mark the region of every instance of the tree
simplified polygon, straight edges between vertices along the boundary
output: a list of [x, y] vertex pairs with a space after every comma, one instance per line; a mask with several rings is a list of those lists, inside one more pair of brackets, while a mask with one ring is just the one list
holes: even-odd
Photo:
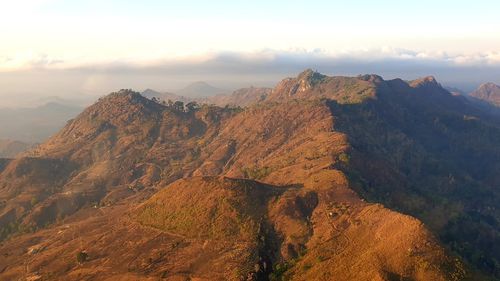
[[181, 101], [175, 101], [173, 105], [173, 108], [179, 111], [184, 111], [184, 103]]
[[86, 252], [82, 251], [81, 251], [79, 252], [78, 252], [76, 256], [77, 262], [81, 264], [88, 260], [88, 254]]
[[194, 111], [199, 109], [200, 107], [197, 102], [193, 101], [194, 102], [190, 102], [186, 104], [187, 111], [190, 112]]

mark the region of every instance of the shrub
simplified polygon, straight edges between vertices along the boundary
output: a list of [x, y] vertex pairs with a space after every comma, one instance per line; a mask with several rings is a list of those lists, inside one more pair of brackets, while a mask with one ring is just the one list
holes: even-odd
[[348, 154], [344, 153], [342, 153], [338, 156], [338, 160], [347, 165], [349, 164], [349, 162], [350, 158]]
[[88, 259], [88, 254], [86, 252], [82, 251], [81, 251], [76, 254], [76, 256], [77, 262], [81, 264], [87, 261]]
[[266, 166], [264, 167], [246, 167], [241, 170], [244, 175], [245, 178], [253, 179], [257, 180], [262, 179], [269, 175], [273, 170], [272, 168]]
[[269, 280], [274, 281], [278, 281], [285, 280], [285, 276], [284, 276], [286, 272], [291, 266], [289, 263], [285, 262], [281, 263], [279, 263], [274, 265], [273, 267], [273, 271], [269, 276]]

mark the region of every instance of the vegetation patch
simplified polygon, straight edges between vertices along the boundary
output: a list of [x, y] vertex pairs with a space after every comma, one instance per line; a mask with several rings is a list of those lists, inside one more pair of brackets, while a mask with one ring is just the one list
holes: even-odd
[[261, 167], [255, 166], [251, 166], [253, 167], [246, 167], [241, 169], [242, 172], [245, 178], [253, 179], [257, 180], [262, 179], [266, 177], [270, 174], [271, 174], [273, 170], [271, 167], [265, 166]]

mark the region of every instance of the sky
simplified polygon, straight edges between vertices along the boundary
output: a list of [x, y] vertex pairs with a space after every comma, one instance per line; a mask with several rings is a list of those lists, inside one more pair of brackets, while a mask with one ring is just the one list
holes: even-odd
[[400, 77], [406, 80], [426, 75], [434, 75], [443, 83], [469, 89], [483, 82], [500, 82], [500, 1], [486, 0], [464, 1], [428, 1], [344, 1], [259, 1], [233, 1], [87, 0], [0, 0], [0, 106], [17, 103], [9, 97], [15, 92], [18, 103], [24, 102], [24, 97], [100, 95], [121, 88], [171, 90], [197, 80], [205, 80], [220, 87], [233, 88], [252, 84], [258, 86], [271, 86], [283, 77], [293, 75], [308, 67], [333, 75], [349, 75], [376, 73], [388, 78]]

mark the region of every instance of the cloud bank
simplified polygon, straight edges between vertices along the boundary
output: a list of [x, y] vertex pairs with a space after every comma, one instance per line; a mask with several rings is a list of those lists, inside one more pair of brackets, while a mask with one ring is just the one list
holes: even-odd
[[[24, 57], [10, 58], [0, 57], [0, 61], [3, 71], [0, 71], [0, 96], [4, 103], [15, 98], [20, 102], [23, 96], [34, 97], [50, 95], [67, 96], [102, 95], [121, 88], [171, 90], [180, 88], [191, 82], [203, 80], [222, 88], [231, 89], [252, 85], [257, 86], [272, 86], [284, 77], [294, 76], [306, 68], [312, 68], [329, 75], [354, 75], [370, 73], [378, 74], [387, 79], [399, 77], [408, 80], [428, 75], [434, 75], [442, 83], [469, 91], [481, 83], [488, 82], [500, 83], [500, 53], [496, 52], [462, 55], [450, 55], [444, 52], [421, 52], [404, 49], [390, 48], [372, 49], [342, 50], [330, 52], [319, 49], [309, 50], [297, 49], [282, 51], [268, 49], [252, 52], [217, 52], [175, 59], [162, 59], [144, 60], [124, 59], [102, 62], [83, 62], [77, 64], [45, 55], [37, 55], [29, 54]], [[15, 66], [17, 70], [8, 70]]]
[[329, 51], [321, 49], [308, 50], [304, 49], [275, 50], [271, 49], [265, 49], [252, 52], [235, 52], [227, 51], [207, 53], [169, 59], [165, 59], [161, 57], [151, 59], [137, 58], [115, 58], [111, 60], [94, 61], [77, 58], [66, 59], [50, 56], [44, 53], [37, 53], [30, 52], [18, 53], [13, 56], [0, 56], [0, 72], [36, 69], [62, 70], [81, 69], [109, 69], [126, 67], [133, 68], [183, 68], [195, 65], [210, 65], [217, 62], [221, 64], [242, 63], [249, 65], [254, 65], [270, 63], [287, 64], [295, 64], [299, 61], [309, 61], [313, 63], [344, 62], [371, 63], [381, 61], [397, 61], [408, 64], [439, 64], [451, 67], [467, 67], [500, 66], [500, 52], [487, 52], [467, 54], [456, 54], [450, 55], [445, 52], [429, 51], [417, 51], [399, 48], [383, 47], [381, 48], [364, 48]]

